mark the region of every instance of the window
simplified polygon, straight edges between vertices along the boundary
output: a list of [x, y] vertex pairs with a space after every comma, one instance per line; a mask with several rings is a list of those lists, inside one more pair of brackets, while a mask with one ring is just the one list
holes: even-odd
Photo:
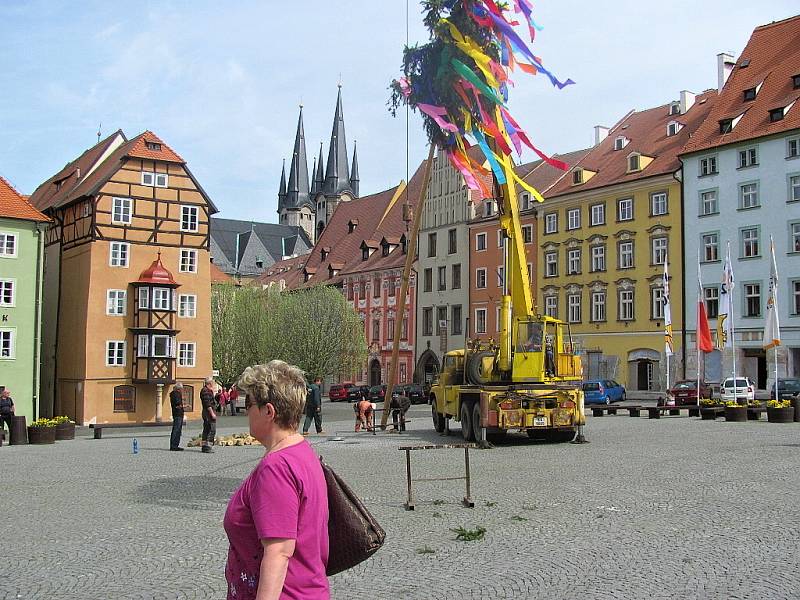
[[110, 247], [110, 253], [109, 264], [113, 267], [128, 267], [129, 259], [129, 251], [130, 247], [129, 243], [123, 242], [111, 242]]
[[758, 164], [757, 155], [757, 148], [753, 147], [751, 148], [743, 149], [738, 152], [738, 162], [739, 168], [745, 168], [756, 165]]
[[436, 246], [437, 240], [437, 235], [434, 231], [434, 233], [428, 233], [428, 252], [427, 257], [435, 257], [437, 252]]
[[372, 341], [377, 343], [380, 339], [380, 318], [374, 318], [372, 321]]
[[668, 196], [666, 192], [657, 192], [650, 195], [651, 205], [651, 216], [658, 216], [668, 214]]
[[757, 317], [761, 316], [761, 287], [760, 283], [744, 283], [744, 317]]
[[162, 144], [154, 142], [148, 141], [146, 143], [146, 147], [148, 150], [155, 151], [160, 151], [161, 149], [161, 145]]
[[792, 252], [800, 252], [800, 223], [796, 222], [790, 224], [790, 247]]
[[699, 162], [700, 171], [699, 176], [706, 176], [716, 174], [718, 173], [717, 168], [717, 156], [709, 156], [700, 159]]
[[713, 233], [709, 233], [701, 235], [702, 257], [702, 262], [714, 262], [719, 260], [719, 234], [715, 232]]
[[800, 74], [797, 74], [792, 76], [792, 83], [793, 89], [800, 89]]
[[670, 108], [669, 115], [679, 115], [680, 113], [680, 103], [678, 102], [674, 102], [670, 104]]
[[664, 318], [664, 292], [663, 287], [655, 287], [651, 289], [651, 319], [656, 320]]
[[453, 305], [451, 308], [451, 331], [452, 335], [461, 335], [463, 330], [462, 327], [463, 318], [462, 317], [462, 305]]
[[626, 269], [633, 268], [634, 264], [634, 243], [631, 241], [626, 241], [618, 243], [618, 269]]
[[424, 292], [432, 292], [432, 268], [424, 268], [423, 289]]
[[373, 298], [380, 298], [381, 294], [381, 281], [380, 276], [374, 276], [372, 282], [372, 286]]
[[179, 271], [186, 273], [197, 273], [197, 250], [181, 249], [180, 254], [180, 258]]
[[498, 266], [497, 271], [497, 287], [502, 288], [503, 288], [504, 282], [504, 267], [502, 266]]
[[483, 216], [486, 217], [492, 216], [495, 212], [494, 201], [489, 199], [485, 199], [483, 206]]
[[614, 150], [617, 151], [622, 150], [627, 144], [628, 140], [623, 136], [618, 136], [620, 137], [615, 138], [614, 145]]
[[640, 155], [634, 154], [628, 157], [628, 171], [640, 171]]
[[401, 339], [403, 340], [407, 340], [408, 338], [408, 318], [409, 317], [405, 316], [402, 321], [401, 324]]
[[155, 173], [155, 186], [164, 188], [168, 186], [168, 175], [165, 173]]
[[532, 282], [533, 278], [533, 270], [532, 263], [527, 263], [527, 273], [529, 282]]
[[605, 224], [605, 204], [595, 204], [590, 207], [590, 216], [591, 214], [590, 224], [593, 226], [601, 225]]
[[423, 335], [428, 336], [433, 335], [433, 310], [431, 307], [423, 308]]
[[178, 349], [178, 366], [183, 367], [195, 367], [196, 345], [194, 342], [180, 342]]
[[395, 297], [396, 293], [396, 286], [397, 280], [393, 278], [389, 279], [388, 280], [388, 296], [391, 297]]
[[567, 296], [568, 312], [568, 321], [571, 323], [579, 323], [581, 320], [581, 294], [570, 294]]
[[591, 272], [606, 271], [605, 252], [606, 249], [604, 245], [599, 245], [591, 247]]
[[170, 289], [166, 288], [153, 288], [152, 307], [153, 310], [171, 310], [170, 301], [172, 294]]
[[149, 288], [143, 287], [139, 288], [138, 297], [138, 302], [139, 308], [147, 310], [150, 306], [149, 301]]
[[583, 173], [582, 169], [576, 169], [573, 173], [572, 181], [573, 185], [578, 185], [582, 183], [583, 183]]
[[667, 130], [667, 137], [673, 136], [677, 134], [681, 128], [681, 124], [675, 121], [668, 123]]
[[523, 243], [527, 244], [532, 243], [533, 239], [533, 225], [529, 225], [522, 226], [522, 231]]
[[486, 250], [486, 232], [476, 234], [476, 251], [482, 251]]
[[153, 187], [155, 178], [153, 172], [143, 171], [141, 173], [141, 185]]
[[754, 228], [749, 228], [741, 229], [741, 241], [742, 245], [741, 256], [747, 258], [760, 256], [759, 239], [759, 232], [758, 228]]
[[757, 91], [755, 87], [743, 90], [743, 101], [751, 101], [755, 99], [756, 97]]
[[0, 280], [0, 306], [7, 307], [11, 307], [15, 306], [15, 280], [8, 279]]
[[475, 310], [475, 333], [481, 334], [486, 333], [486, 318], [487, 312], [485, 308], [480, 308]]
[[114, 316], [124, 316], [126, 313], [126, 290], [107, 290], [107, 315]]
[[124, 198], [114, 197], [112, 200], [112, 223], [123, 224], [131, 224], [131, 216], [132, 202], [130, 198]]
[[620, 290], [618, 293], [618, 319], [621, 321], [630, 321], [634, 320], [634, 290]]
[[451, 267], [451, 277], [452, 289], [461, 289], [461, 264], [453, 264]]
[[446, 266], [439, 266], [438, 269], [438, 291], [446, 291]]
[[617, 221], [627, 221], [633, 219], [633, 198], [626, 198], [617, 200]]
[[165, 335], [152, 335], [151, 357], [174, 357], [173, 339], [171, 336]]
[[703, 287], [703, 293], [707, 316], [709, 318], [717, 318], [719, 313], [719, 288], [715, 285], [710, 287]]
[[755, 208], [761, 205], [760, 204], [758, 190], [758, 183], [753, 182], [751, 183], [741, 184], [739, 187], [739, 209], [745, 209]]
[[455, 254], [457, 251], [457, 229], [450, 229], [448, 232], [448, 254]]
[[666, 237], [657, 237], [652, 239], [652, 248], [651, 265], [663, 265], [667, 259], [667, 253], [668, 241]]
[[572, 230], [580, 228], [581, 224], [580, 222], [581, 212], [579, 208], [571, 209], [567, 210], [568, 224], [568, 230]]
[[125, 366], [125, 349], [126, 341], [106, 341], [106, 366]]
[[567, 275], [580, 274], [581, 272], [581, 249], [570, 249], [567, 253]]
[[15, 330], [11, 329], [2, 329], [0, 332], [0, 359], [15, 359]]
[[800, 201], [800, 175], [793, 175], [789, 177], [789, 202], [793, 202]]
[[198, 214], [199, 208], [196, 206], [181, 206], [181, 231], [190, 232], [194, 232], [198, 231]]
[[476, 289], [486, 289], [486, 268], [477, 268], [476, 271]]
[[710, 215], [719, 213], [718, 195], [717, 190], [707, 190], [700, 193], [700, 215]]
[[787, 140], [787, 158], [795, 158], [800, 156], [800, 136], [795, 138], [791, 138]]
[[[197, 296], [192, 294], [179, 294], [179, 309], [178, 316], [182, 318], [195, 318], [196, 316]], [[350, 292], [352, 295], [352, 287], [349, 287]]]
[[729, 118], [725, 118], [727, 119], [722, 119], [718, 121], [719, 125], [719, 130], [720, 134], [726, 134], [731, 132], [733, 128], [733, 119]]
[[438, 306], [437, 309], [437, 316], [436, 331], [438, 334], [442, 333], [446, 333], [447, 327], [447, 313], [448, 311], [447, 306]]
[[17, 253], [17, 235], [12, 233], [4, 232], [0, 232], [0, 257], [11, 258], [16, 257]]
[[777, 122], [783, 120], [784, 116], [784, 106], [779, 108], [769, 110], [769, 122]]
[[557, 223], [557, 213], [549, 213], [545, 215], [545, 233], [547, 234], [556, 233], [558, 228]]
[[147, 335], [136, 335], [137, 351], [137, 357], [149, 357], [149, 341]]
[[792, 286], [793, 304], [794, 310], [793, 314], [800, 315], [800, 281], [793, 281]]
[[554, 277], [558, 275], [557, 252], [547, 252], [544, 254], [545, 262], [545, 277]]
[[545, 303], [545, 315], [555, 318], [557, 319], [558, 297], [553, 295], [549, 295], [544, 297]]
[[606, 294], [605, 290], [600, 292], [592, 292], [591, 297], [591, 318], [592, 322], [602, 322], [606, 320]]

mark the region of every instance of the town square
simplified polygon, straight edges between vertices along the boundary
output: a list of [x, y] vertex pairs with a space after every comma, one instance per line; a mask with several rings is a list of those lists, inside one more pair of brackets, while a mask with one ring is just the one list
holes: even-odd
[[0, 2], [0, 58], [10, 89], [0, 97], [0, 440], [6, 522], [0, 598], [226, 598], [232, 600], [359, 598], [797, 598], [798, 462], [800, 423], [800, 14], [788, 0], [731, 6], [719, 0], [698, 6], [679, 0], [663, 12], [643, 4], [474, 0], [312, 2], [296, 5], [242, 1], [113, 5], [11, 0]]

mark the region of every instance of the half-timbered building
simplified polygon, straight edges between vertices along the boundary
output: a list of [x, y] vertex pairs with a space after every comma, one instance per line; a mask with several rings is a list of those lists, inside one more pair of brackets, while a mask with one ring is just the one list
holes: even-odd
[[90, 148], [37, 188], [30, 201], [53, 220], [46, 236], [43, 321], [42, 414], [67, 414], [80, 423], [146, 421], [161, 419], [171, 385], [179, 379], [184, 385], [184, 395], [192, 413], [199, 410], [198, 394], [204, 378], [211, 374], [209, 220], [216, 209], [182, 158], [150, 130], [129, 140], [120, 130]]

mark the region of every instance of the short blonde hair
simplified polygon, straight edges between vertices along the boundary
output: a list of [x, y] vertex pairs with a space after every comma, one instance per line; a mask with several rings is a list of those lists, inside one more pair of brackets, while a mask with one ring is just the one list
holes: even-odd
[[276, 413], [275, 421], [280, 426], [286, 429], [297, 429], [304, 409], [306, 396], [306, 384], [303, 371], [299, 368], [279, 360], [273, 360], [264, 365], [255, 365], [246, 369], [238, 380], [237, 387], [249, 397], [251, 402], [261, 407], [269, 403], [273, 405]]

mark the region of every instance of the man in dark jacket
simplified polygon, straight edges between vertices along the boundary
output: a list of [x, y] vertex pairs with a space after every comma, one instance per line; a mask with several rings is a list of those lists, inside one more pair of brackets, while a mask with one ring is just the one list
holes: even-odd
[[12, 425], [14, 414], [14, 403], [12, 398], [8, 389], [4, 389], [0, 395], [0, 432], [2, 432], [4, 425], [7, 425], [9, 430], [9, 436], [11, 435]]
[[200, 397], [202, 408], [203, 427], [202, 434], [202, 446], [201, 451], [204, 453], [213, 453], [212, 447], [215, 439], [217, 414], [214, 409], [214, 381], [211, 376], [205, 379], [205, 384], [200, 393]]
[[185, 406], [183, 398], [183, 387], [182, 383], [178, 381], [169, 395], [172, 412], [172, 416], [173, 422], [170, 440], [170, 451], [184, 451], [180, 445], [183, 423]]
[[411, 401], [409, 397], [400, 392], [395, 392], [393, 389], [390, 405], [392, 412], [392, 418], [395, 431], [406, 431], [406, 413], [409, 409], [411, 405]]
[[307, 386], [307, 392], [305, 408], [305, 419], [303, 427], [303, 435], [307, 437], [312, 420], [314, 421], [317, 434], [324, 434], [321, 416], [321, 379], [315, 376], [314, 383]]

